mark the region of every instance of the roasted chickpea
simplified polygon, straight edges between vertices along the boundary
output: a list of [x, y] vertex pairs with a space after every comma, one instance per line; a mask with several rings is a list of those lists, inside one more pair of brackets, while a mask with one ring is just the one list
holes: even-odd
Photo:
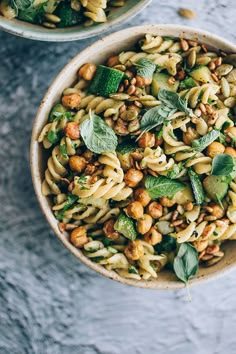
[[192, 202], [188, 201], [190, 202], [186, 202], [184, 206], [184, 207], [186, 211], [191, 211], [193, 208], [194, 207]]
[[113, 67], [119, 64], [120, 63], [119, 58], [119, 56], [112, 56], [114, 57], [110, 57], [108, 60], [107, 64], [109, 67]]
[[144, 249], [142, 244], [140, 240], [137, 240], [129, 242], [128, 246], [125, 248], [124, 252], [127, 257], [128, 258], [133, 260], [137, 260], [141, 258], [144, 254]]
[[89, 151], [91, 150], [87, 150], [82, 154], [84, 158], [88, 161], [91, 161], [93, 157], [93, 152]]
[[209, 241], [207, 240], [198, 240], [193, 242], [193, 246], [197, 249], [198, 252], [202, 252], [203, 251], [207, 248], [208, 244]]
[[83, 78], [84, 80], [89, 81], [93, 79], [91, 78], [93, 78], [97, 68], [96, 65], [95, 65], [91, 63], [86, 63], [88, 64], [84, 64], [80, 69], [79, 72], [79, 76]]
[[124, 177], [124, 180], [127, 185], [132, 188], [137, 186], [141, 181], [143, 178], [143, 173], [141, 171], [131, 168], [126, 173]]
[[151, 200], [151, 199], [148, 192], [144, 187], [139, 187], [141, 188], [136, 189], [134, 193], [134, 196], [135, 200], [136, 200], [141, 203], [144, 207], [148, 205], [148, 204]]
[[216, 155], [224, 153], [225, 148], [224, 145], [218, 142], [215, 141], [213, 142], [208, 146], [207, 151], [207, 155], [211, 157], [212, 158], [214, 158]]
[[222, 209], [219, 204], [214, 204], [210, 205], [210, 208], [214, 209], [210, 212], [212, 216], [214, 216], [218, 219], [222, 218], [224, 216], [225, 212], [226, 211]]
[[147, 214], [144, 214], [142, 218], [138, 220], [137, 225], [137, 231], [141, 234], [143, 235], [147, 233], [150, 229], [152, 225], [152, 221], [153, 221], [151, 216]]
[[71, 242], [75, 247], [82, 248], [88, 241], [86, 228], [83, 226], [81, 226], [76, 228], [71, 232], [70, 239]]
[[69, 159], [69, 165], [71, 169], [71, 170], [75, 171], [79, 173], [83, 171], [85, 168], [87, 163], [85, 159], [83, 158], [85, 157], [78, 156], [74, 155], [76, 156], [71, 156]]
[[111, 219], [109, 220], [105, 223], [103, 227], [103, 231], [106, 237], [113, 240], [117, 239], [119, 237], [119, 233], [114, 229], [115, 220]]
[[156, 135], [155, 139], [155, 143], [154, 147], [156, 147], [160, 146], [163, 142], [163, 138], [161, 137], [162, 138], [158, 138]]
[[154, 246], [155, 245], [161, 242], [162, 240], [162, 234], [155, 229], [155, 227], [152, 227], [144, 236], [144, 240], [148, 243]]
[[155, 135], [149, 132], [144, 132], [146, 133], [143, 133], [138, 141], [138, 146], [142, 148], [151, 147], [153, 147], [155, 144]]
[[75, 122], [68, 122], [65, 127], [64, 132], [65, 130], [65, 135], [73, 140], [79, 139], [80, 138], [79, 125]]
[[134, 201], [127, 206], [126, 211], [128, 216], [134, 219], [139, 219], [143, 216], [144, 210], [142, 204], [138, 201]]
[[146, 213], [150, 215], [152, 218], [156, 219], [161, 217], [163, 213], [163, 210], [162, 205], [156, 202], [152, 202], [147, 206], [146, 211]]
[[236, 150], [234, 148], [230, 147], [226, 147], [224, 153], [229, 155], [233, 157], [236, 157]]
[[65, 95], [62, 98], [62, 104], [66, 107], [73, 109], [77, 108], [79, 105], [81, 101], [81, 96], [77, 93], [71, 93], [73, 94]]
[[172, 207], [176, 202], [174, 200], [167, 197], [161, 197], [160, 200], [160, 204], [165, 207]]
[[183, 140], [185, 144], [190, 145], [192, 144], [192, 141], [199, 138], [199, 134], [198, 133], [194, 128], [190, 127], [188, 127], [186, 132], [183, 133]]
[[236, 127], [232, 126], [233, 127], [229, 127], [225, 129], [225, 133], [232, 135], [234, 137], [236, 137]]
[[145, 78], [141, 76], [137, 75], [136, 78], [136, 86], [142, 88], [146, 86], [147, 86], [151, 85], [152, 81], [152, 78]]

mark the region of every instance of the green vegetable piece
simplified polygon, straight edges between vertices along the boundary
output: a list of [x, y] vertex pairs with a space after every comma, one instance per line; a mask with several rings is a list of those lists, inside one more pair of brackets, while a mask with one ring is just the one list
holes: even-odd
[[187, 89], [192, 88], [197, 86], [197, 83], [190, 77], [188, 78], [187, 78], [180, 82], [180, 86], [179, 84], [180, 89]]
[[115, 151], [118, 143], [116, 135], [112, 128], [107, 125], [103, 120], [103, 119], [96, 115], [90, 112], [90, 117], [82, 122], [80, 126], [80, 132], [86, 146], [90, 150], [95, 153], [100, 154], [104, 152], [108, 152]]
[[137, 68], [137, 74], [142, 77], [149, 79], [153, 77], [153, 73], [155, 72], [156, 68], [156, 64], [154, 63], [150, 60], [145, 58], [140, 58], [137, 63], [134, 63], [134, 64]]
[[123, 213], [121, 213], [118, 218], [114, 225], [114, 229], [120, 233], [127, 238], [133, 241], [134, 240], [136, 239], [137, 235], [137, 233], [135, 229], [134, 221]]
[[196, 150], [200, 152], [204, 150], [206, 148], [214, 141], [219, 137], [220, 132], [216, 130], [212, 130], [207, 134], [198, 139], [193, 140], [192, 145], [192, 147]]
[[52, 109], [49, 115], [49, 120], [47, 121], [51, 122], [57, 119], [59, 118], [57, 117], [61, 117], [65, 112], [66, 114], [66, 108], [61, 104], [57, 103]]
[[164, 89], [173, 92], [177, 92], [178, 86], [179, 86], [179, 82], [177, 79], [174, 84], [170, 84], [168, 80], [169, 80], [171, 76], [167, 74], [163, 73], [159, 72], [161, 73], [156, 73], [153, 75], [152, 86], [152, 95], [156, 97], [157, 97], [158, 93], [160, 89]]
[[214, 157], [212, 163], [212, 174], [218, 176], [227, 176], [231, 173], [233, 172], [235, 165], [234, 159], [230, 155], [226, 154], [219, 154]]
[[[219, 198], [221, 201], [225, 196], [227, 194], [228, 188], [228, 184], [222, 176], [208, 175], [203, 181], [203, 186], [207, 194], [213, 201], [218, 202]], [[217, 193], [217, 197], [216, 195]]]
[[197, 174], [191, 169], [189, 169], [188, 172], [192, 188], [195, 199], [197, 205], [201, 205], [203, 203], [205, 195], [204, 194], [204, 190], [201, 182]]
[[124, 74], [123, 72], [118, 70], [101, 65], [99, 65], [91, 82], [88, 91], [93, 94], [100, 95], [105, 97], [109, 97], [110, 94], [115, 93], [116, 93], [123, 78]]
[[57, 7], [55, 11], [55, 13], [61, 20], [57, 25], [57, 27], [68, 27], [76, 25], [83, 22], [84, 18], [82, 12], [79, 12], [72, 9], [70, 5], [70, 2], [62, 1], [61, 1]]
[[167, 178], [168, 177], [162, 176], [155, 177], [153, 176], [148, 176], [145, 181], [145, 186], [148, 191], [150, 197], [153, 198], [159, 198], [165, 196], [169, 197], [173, 197], [177, 192], [185, 188], [185, 184], [175, 180]]
[[190, 278], [196, 275], [198, 268], [198, 253], [197, 251], [191, 244], [187, 243], [182, 243], [178, 251], [178, 253], [174, 260], [173, 268], [177, 277], [186, 284], [187, 284]]
[[155, 249], [159, 254], [165, 252], [169, 253], [170, 252], [175, 250], [176, 248], [176, 239], [172, 237], [169, 235], [163, 235], [162, 240], [162, 242], [154, 246]]
[[137, 144], [136, 146], [135, 142], [124, 142], [120, 144], [119, 144], [116, 149], [116, 152], [122, 154], [120, 155], [124, 155], [131, 152], [135, 151], [136, 147], [137, 149]]
[[211, 76], [211, 72], [207, 66], [199, 66], [195, 68], [190, 72], [190, 75], [194, 80], [199, 81], [204, 83], [208, 83], [213, 81]]

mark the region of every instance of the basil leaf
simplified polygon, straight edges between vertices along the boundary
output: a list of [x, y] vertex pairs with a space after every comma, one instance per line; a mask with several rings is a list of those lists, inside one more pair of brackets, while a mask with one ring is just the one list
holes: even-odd
[[148, 79], [152, 78], [154, 71], [155, 73], [156, 68], [156, 64], [154, 63], [150, 60], [145, 58], [140, 58], [137, 63], [134, 63], [134, 64], [137, 68], [137, 74], [140, 76]]
[[66, 159], [68, 158], [66, 146], [67, 145], [64, 144], [60, 145], [60, 151], [63, 157]]
[[194, 116], [192, 109], [188, 108], [187, 105], [187, 100], [185, 100], [181, 99], [177, 93], [169, 91], [164, 89], [160, 89], [158, 93], [158, 99], [164, 103], [164, 104], [170, 108], [178, 110], [184, 112], [190, 116]]
[[187, 243], [182, 243], [178, 251], [178, 253], [174, 260], [174, 262], [173, 266], [176, 276], [186, 284], [189, 280], [192, 277], [197, 273], [198, 267], [198, 253], [197, 251], [191, 244]]
[[115, 151], [118, 143], [116, 135], [112, 128], [107, 125], [103, 120], [103, 119], [96, 115], [90, 112], [90, 117], [82, 122], [80, 126], [80, 132], [85, 144], [87, 148], [93, 152], [100, 154], [104, 152], [108, 152]]
[[47, 135], [47, 139], [50, 143], [55, 144], [57, 141], [58, 143], [59, 137], [56, 131], [51, 130]]
[[159, 198], [165, 196], [170, 197], [174, 196], [177, 192], [185, 188], [185, 184], [182, 183], [178, 181], [169, 179], [169, 178], [162, 176], [155, 177], [153, 176], [148, 176], [145, 181], [145, 186], [148, 191], [150, 197], [153, 198]]
[[209, 145], [219, 137], [220, 132], [216, 130], [212, 130], [212, 131], [198, 139], [193, 140], [192, 145], [192, 147], [196, 150], [200, 152], [202, 151]]
[[212, 163], [212, 169], [211, 173], [214, 175], [218, 176], [220, 175], [224, 176], [228, 176], [233, 170], [235, 166], [234, 160], [233, 160], [232, 156], [231, 156], [227, 154], [219, 154], [214, 157]]
[[136, 147], [137, 148], [136, 144], [129, 142], [124, 142], [120, 144], [117, 147], [116, 152], [121, 154], [122, 155], [135, 151]]
[[180, 87], [182, 89], [186, 89], [194, 87], [198, 86], [197, 85], [197, 83], [190, 77], [188, 78], [187, 78], [180, 82], [179, 88]]

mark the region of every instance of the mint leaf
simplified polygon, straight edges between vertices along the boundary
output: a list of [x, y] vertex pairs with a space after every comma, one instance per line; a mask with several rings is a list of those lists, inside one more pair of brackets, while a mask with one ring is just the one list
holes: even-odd
[[204, 150], [209, 145], [219, 137], [220, 132], [216, 130], [212, 130], [212, 131], [198, 139], [193, 140], [192, 145], [192, 147], [196, 150], [200, 152]]
[[191, 169], [189, 169], [188, 172], [192, 188], [195, 199], [197, 205], [201, 205], [204, 201], [205, 194], [204, 191], [201, 181], [197, 173], [195, 173], [195, 171]]
[[155, 128], [157, 126], [164, 123], [165, 119], [166, 119], [170, 116], [175, 113], [176, 110], [171, 109], [162, 105], [151, 108], [143, 115], [141, 122], [141, 130], [144, 132], [150, 131], [150, 130]]
[[137, 74], [140, 76], [148, 79], [152, 78], [154, 71], [155, 73], [156, 68], [156, 64], [154, 63], [150, 60], [145, 58], [140, 58], [137, 63], [134, 63], [134, 64], [137, 68]]
[[90, 117], [82, 122], [80, 126], [80, 132], [84, 142], [87, 148], [93, 152], [100, 154], [104, 152], [108, 152], [115, 151], [118, 143], [116, 135], [112, 128], [107, 125], [103, 120], [103, 119], [93, 113], [90, 112]]
[[57, 141], [58, 143], [59, 137], [56, 131], [51, 130], [47, 135], [47, 139], [50, 143], [55, 144]]
[[219, 154], [214, 157], [212, 163], [212, 169], [211, 173], [214, 175], [219, 176], [219, 175], [223, 176], [227, 176], [231, 173], [233, 172], [235, 165], [234, 159], [230, 155], [226, 154]]
[[172, 109], [178, 110], [184, 112], [190, 116], [194, 116], [192, 109], [188, 108], [187, 105], [187, 100], [183, 100], [177, 93], [169, 91], [164, 89], [160, 89], [158, 93], [158, 99], [163, 102], [166, 106]]
[[187, 284], [190, 278], [194, 276], [197, 272], [198, 268], [198, 253], [196, 249], [189, 243], [182, 243], [178, 251], [178, 253], [174, 260], [173, 268], [177, 277], [186, 284]]
[[165, 196], [169, 197], [173, 197], [177, 192], [185, 188], [185, 184], [175, 180], [173, 180], [163, 176], [153, 177], [155, 176], [148, 176], [145, 181], [145, 186], [148, 191], [150, 197], [153, 198], [159, 198]]

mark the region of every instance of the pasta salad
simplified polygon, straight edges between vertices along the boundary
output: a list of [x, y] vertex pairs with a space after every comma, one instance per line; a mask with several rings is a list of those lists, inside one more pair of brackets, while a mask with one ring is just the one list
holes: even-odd
[[84, 23], [87, 26], [97, 23], [102, 23], [107, 21], [107, 16], [112, 7], [121, 7], [125, 5], [125, 0], [0, 0], [0, 14], [9, 19], [16, 18], [20, 20], [44, 26], [50, 29], [68, 27]]
[[51, 196], [53, 210], [61, 232], [92, 261], [118, 273], [122, 277], [139, 280], [155, 279], [163, 268], [174, 272], [179, 279], [186, 283], [197, 273], [198, 265], [213, 266], [225, 256], [221, 246], [224, 241], [236, 239], [236, 128], [234, 123], [236, 98], [236, 55], [217, 50], [208, 49], [205, 45], [192, 40], [147, 34], [131, 50], [122, 52], [109, 58], [102, 66], [86, 62], [78, 71], [78, 79], [74, 86], [64, 90], [60, 103], [55, 104], [49, 115], [47, 124], [43, 127], [38, 140], [49, 153], [42, 189], [43, 196]]

